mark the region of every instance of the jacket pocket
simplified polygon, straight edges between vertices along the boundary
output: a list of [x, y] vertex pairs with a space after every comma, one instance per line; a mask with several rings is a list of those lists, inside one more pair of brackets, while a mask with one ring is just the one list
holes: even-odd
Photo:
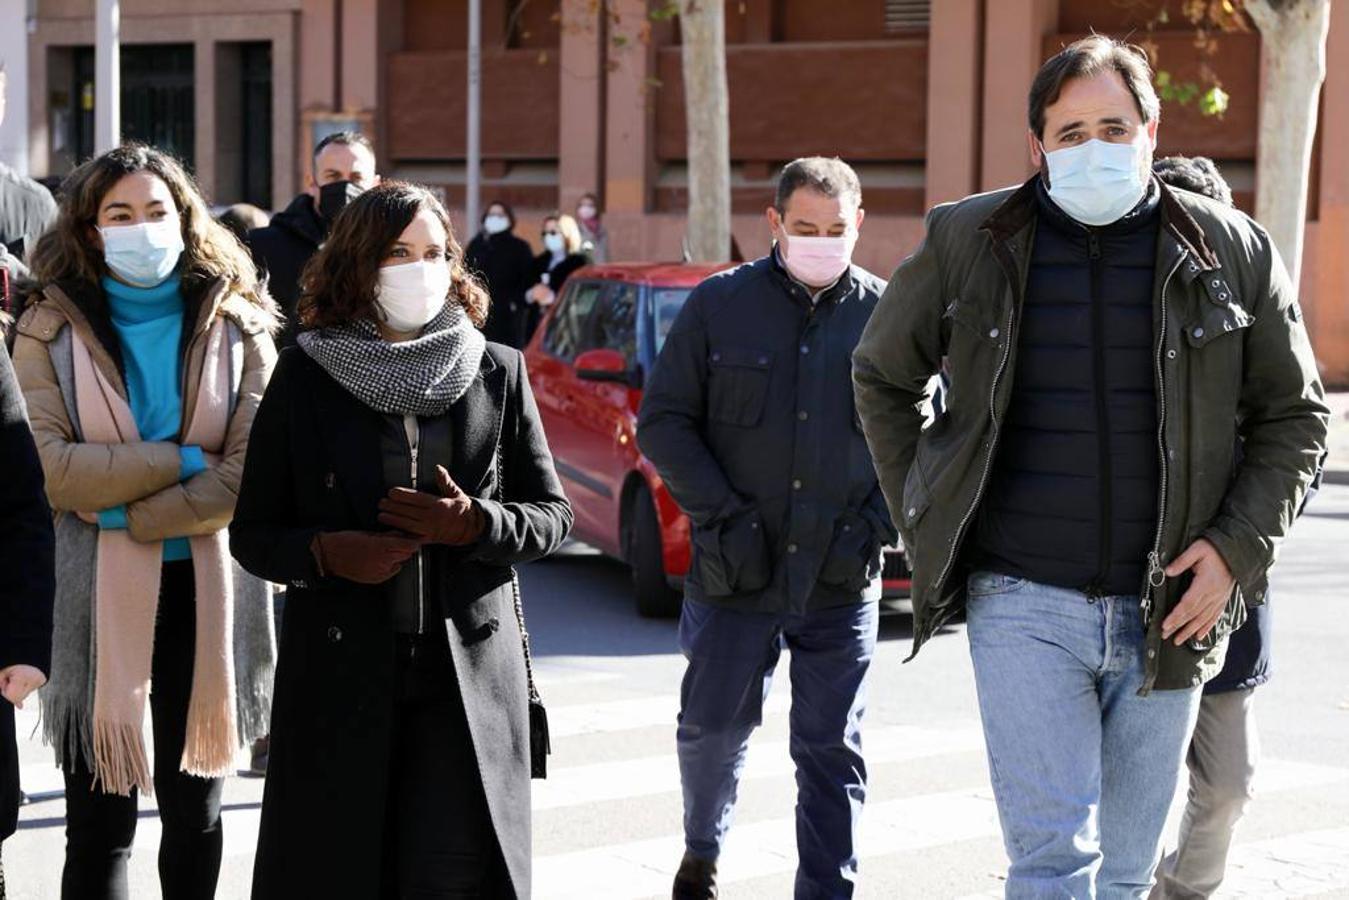
[[1222, 615], [1211, 631], [1201, 638], [1192, 639], [1186, 643], [1194, 651], [1206, 653], [1231, 634], [1244, 625], [1248, 617], [1248, 612], [1240, 588], [1235, 588], [1229, 598]]
[[773, 358], [771, 352], [749, 348], [721, 348], [711, 352], [708, 359], [709, 376], [708, 393], [708, 418], [715, 422], [742, 427], [753, 427], [760, 423], [766, 401]]
[[820, 571], [819, 580], [822, 584], [859, 591], [865, 589], [871, 581], [873, 560], [878, 552], [878, 539], [869, 522], [858, 513], [850, 511], [840, 516], [835, 524], [833, 536]]
[[694, 528], [693, 536], [697, 551], [698, 572], [703, 589], [709, 596], [726, 596], [763, 590], [771, 579], [771, 562], [760, 515], [756, 509], [705, 527]]

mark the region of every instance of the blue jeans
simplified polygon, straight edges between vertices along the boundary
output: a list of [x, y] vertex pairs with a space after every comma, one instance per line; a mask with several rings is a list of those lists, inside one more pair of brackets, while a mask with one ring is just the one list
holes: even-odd
[[852, 897], [857, 870], [856, 831], [865, 795], [866, 770], [862, 755], [860, 727], [865, 707], [865, 681], [877, 642], [878, 604], [873, 602], [798, 615], [734, 611], [685, 599], [680, 625], [680, 646], [689, 663], [682, 685], [677, 745], [684, 799], [686, 848], [690, 855], [716, 861], [731, 823], [750, 734], [762, 720], [762, 709], [782, 647], [791, 650], [790, 752], [796, 765], [798, 869], [795, 894], [798, 899]]
[[1138, 598], [1125, 596], [1091, 599], [1082, 593], [989, 573], [976, 573], [969, 578], [968, 631], [992, 780], [1007, 852], [1011, 859], [1006, 897], [1138, 898], [1147, 896], [1160, 853], [1161, 838], [1199, 706], [1200, 688], [1137, 695], [1144, 678], [1145, 643]]

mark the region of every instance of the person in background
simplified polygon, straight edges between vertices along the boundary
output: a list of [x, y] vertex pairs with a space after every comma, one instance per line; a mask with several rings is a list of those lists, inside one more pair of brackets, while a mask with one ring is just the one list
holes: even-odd
[[490, 310], [484, 332], [488, 340], [518, 349], [523, 348], [524, 316], [527, 308], [526, 293], [536, 280], [534, 255], [529, 243], [514, 233], [516, 219], [512, 208], [504, 202], [494, 201], [488, 205], [482, 220], [482, 229], [467, 246], [465, 257], [466, 267], [484, 282], [490, 299]]
[[582, 238], [583, 250], [595, 264], [603, 264], [609, 262], [608, 233], [602, 221], [598, 198], [594, 193], [586, 193], [579, 199], [576, 209], [576, 217]]
[[[1222, 672], [1205, 686], [1196, 727], [1186, 756], [1190, 779], [1187, 805], [1181, 823], [1178, 845], [1161, 861], [1152, 900], [1188, 900], [1213, 896], [1222, 882], [1235, 829], [1252, 799], [1254, 778], [1261, 754], [1254, 708], [1254, 691], [1270, 678], [1272, 641], [1271, 590], [1264, 604], [1249, 607], [1247, 622], [1233, 633]], [[1160, 180], [1171, 186], [1205, 196], [1229, 207], [1233, 206], [1232, 191], [1212, 160], [1204, 157], [1169, 157], [1155, 161], [1153, 169]]]
[[[42, 467], [29, 426], [25, 405], [8, 353], [0, 349], [0, 457], [5, 463], [5, 476], [0, 482], [0, 569], [6, 578], [0, 596], [0, 799], [0, 844], [15, 832], [20, 799], [19, 768], [14, 711], [46, 682], [51, 669], [52, 615], [55, 580], [54, 539], [52, 520], [45, 493]], [[0, 861], [0, 900], [5, 897], [5, 875]]]
[[[857, 409], [913, 570], [914, 651], [963, 608], [994, 793], [1009, 861], [1007, 897], [1145, 897], [1153, 886], [1165, 826], [1206, 683], [1221, 671], [1230, 635], [1267, 596], [1269, 572], [1325, 449], [1329, 411], [1297, 299], [1273, 240], [1255, 221], [1221, 203], [1167, 186], [1151, 173], [1161, 108], [1145, 50], [1094, 34], [1062, 49], [1040, 67], [1028, 91], [1026, 147], [1036, 174], [1023, 184], [932, 208], [923, 244], [896, 270], [853, 359]], [[953, 388], [942, 416], [929, 422], [922, 404], [945, 359]], [[1249, 452], [1237, 460], [1238, 434]]]
[[[39, 183], [22, 175], [3, 163], [0, 163], [0, 244], [7, 246], [10, 255], [20, 263], [24, 262], [39, 238], [57, 219], [57, 205], [51, 193]], [[4, 120], [6, 103], [7, 77], [4, 67], [0, 62], [0, 122]]]
[[849, 360], [885, 285], [851, 260], [864, 218], [861, 186], [853, 169], [839, 159], [807, 158], [788, 163], [780, 176], [773, 205], [766, 214], [775, 244], [767, 257], [706, 279], [692, 292], [671, 328], [645, 392], [638, 420], [637, 441], [692, 522], [693, 561], [685, 587], [678, 639], [688, 663], [681, 690], [677, 746], [683, 792], [685, 852], [671, 893], [676, 900], [710, 900], [716, 896], [718, 860], [731, 823], [746, 753], [783, 647], [791, 651], [792, 698], [790, 751], [797, 768], [798, 900], [852, 897], [858, 870], [858, 828], [867, 788], [862, 732], [868, 674], [877, 641], [882, 550], [897, 538], [853, 409]]
[[249, 232], [247, 243], [267, 287], [285, 317], [285, 326], [279, 340], [282, 347], [293, 344], [297, 333], [296, 308], [300, 294], [300, 279], [306, 264], [318, 251], [337, 216], [354, 197], [379, 183], [374, 148], [369, 139], [357, 132], [344, 131], [328, 135], [316, 145], [312, 158], [312, 167], [306, 178], [306, 189], [264, 227]]
[[258, 414], [230, 538], [235, 557], [257, 576], [288, 585], [269, 768], [254, 873], [253, 898], [502, 898], [530, 896], [530, 775], [527, 670], [511, 566], [549, 555], [564, 541], [573, 519], [552, 462], [520, 352], [485, 341], [479, 330], [488, 313], [488, 298], [466, 270], [444, 206], [423, 187], [389, 182], [356, 199], [306, 273], [299, 346], [285, 351]]
[[[68, 179], [57, 224], [38, 242], [30, 261], [42, 291], [20, 318], [14, 356], [56, 520], [56, 593], [50, 681], [41, 694], [43, 732], [65, 777], [67, 847], [61, 894], [64, 898], [126, 898], [128, 865], [138, 821], [138, 794], [154, 788], [162, 827], [158, 869], [163, 893], [169, 898], [208, 898], [214, 895], [222, 856], [221, 794], [237, 748], [260, 734], [268, 717], [274, 659], [268, 586], [232, 567], [225, 528], [232, 518], [252, 422], [277, 355], [270, 336], [278, 322], [245, 248], [212, 218], [192, 180], [173, 158], [146, 146], [129, 143], [83, 164]], [[153, 763], [144, 739], [147, 705], [153, 741]], [[239, 646], [259, 653], [240, 659]]]
[[523, 343], [528, 343], [539, 323], [545, 309], [555, 302], [570, 275], [590, 262], [583, 250], [583, 240], [575, 218], [564, 214], [556, 214], [545, 218], [540, 229], [544, 249], [534, 260], [535, 285], [527, 292], [528, 307], [525, 311], [522, 338]]
[[235, 235], [242, 242], [247, 242], [249, 232], [266, 227], [270, 224], [270, 215], [255, 205], [247, 203], [235, 203], [225, 209], [217, 216], [217, 220]]

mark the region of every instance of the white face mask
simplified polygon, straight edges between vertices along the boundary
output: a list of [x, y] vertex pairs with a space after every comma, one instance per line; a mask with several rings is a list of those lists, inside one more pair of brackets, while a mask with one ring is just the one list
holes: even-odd
[[100, 228], [105, 261], [111, 271], [119, 280], [136, 287], [153, 287], [162, 283], [173, 273], [185, 248], [179, 218], [175, 215], [160, 221]]
[[1144, 173], [1144, 162], [1147, 156], [1146, 135], [1141, 135], [1133, 142], [1125, 145], [1093, 139], [1079, 145], [1045, 153], [1049, 175], [1049, 193], [1052, 200], [1068, 215], [1084, 225], [1103, 226], [1117, 221], [1134, 208], [1145, 196], [1149, 179]]
[[510, 229], [510, 221], [508, 217], [504, 215], [488, 215], [484, 220], [484, 228], [487, 233], [493, 235], [503, 233]]
[[544, 236], [543, 242], [546, 249], [553, 254], [561, 254], [565, 249], [565, 242], [563, 236], [559, 234], [549, 234]]
[[386, 325], [395, 332], [407, 334], [419, 331], [437, 315], [445, 305], [451, 282], [449, 266], [443, 259], [383, 267], [379, 271], [376, 293], [376, 303]]

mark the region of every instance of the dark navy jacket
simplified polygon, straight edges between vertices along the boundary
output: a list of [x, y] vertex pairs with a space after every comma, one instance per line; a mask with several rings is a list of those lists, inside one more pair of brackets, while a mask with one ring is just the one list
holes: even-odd
[[885, 284], [855, 265], [813, 303], [808, 293], [771, 256], [707, 279], [694, 290], [671, 328], [647, 386], [639, 418], [638, 443], [692, 522], [693, 564], [684, 589], [690, 599], [746, 610], [800, 613], [879, 598], [881, 551], [897, 540], [854, 407], [850, 359]]
[[1114, 224], [1088, 229], [1060, 211], [1041, 186], [1037, 189], [1039, 213], [1020, 324], [1015, 379], [993, 471], [970, 551], [972, 567], [1099, 595], [1137, 595], [1143, 586], [1146, 559], [1156, 530], [1158, 493], [1157, 404], [1154, 379], [1153, 281], [1160, 216], [1156, 186], [1135, 211]]

